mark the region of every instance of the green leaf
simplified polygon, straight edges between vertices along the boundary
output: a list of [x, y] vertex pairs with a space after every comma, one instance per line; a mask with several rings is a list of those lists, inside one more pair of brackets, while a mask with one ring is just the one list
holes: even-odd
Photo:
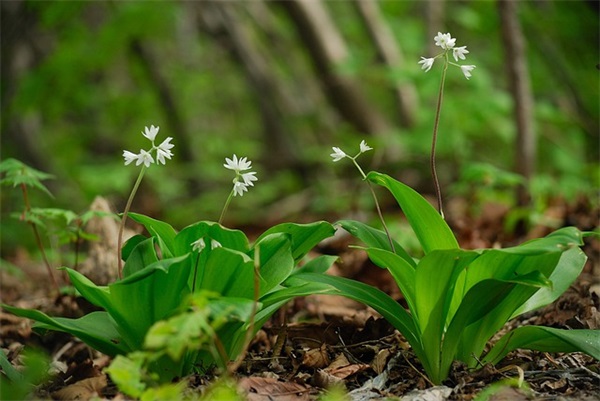
[[305, 273], [314, 273], [321, 274], [326, 272], [339, 257], [334, 255], [321, 255], [307, 262], [303, 265], [298, 268], [299, 269], [294, 270], [292, 274]]
[[470, 263], [479, 256], [476, 252], [468, 251], [447, 249], [434, 251], [424, 256], [416, 268], [415, 283], [415, 309], [411, 311], [422, 336], [423, 349], [426, 355], [423, 365], [433, 381], [437, 384], [446, 377], [439, 377], [439, 371], [442, 341], [445, 330], [445, 326], [456, 279], [460, 272]]
[[140, 214], [130, 212], [128, 215], [131, 219], [143, 225], [150, 234], [157, 238], [159, 246], [162, 252], [162, 257], [166, 259], [176, 256], [175, 247], [175, 240], [176, 232], [173, 227], [166, 223]]
[[184, 298], [189, 294], [188, 279], [191, 269], [191, 257], [188, 255], [183, 257], [164, 259], [152, 264], [122, 280], [108, 286], [110, 293], [110, 303], [106, 309], [115, 320], [119, 331], [125, 340], [133, 350], [141, 349], [147, 331], [155, 322], [170, 317], [178, 308]]
[[[144, 240], [138, 243], [129, 254], [123, 268], [123, 277], [126, 278], [152, 264], [158, 261], [155, 248], [155, 237], [148, 238], [144, 238]], [[133, 244], [140, 238], [135, 238]], [[130, 244], [129, 240], [126, 245]]]
[[[368, 225], [361, 222], [350, 220], [342, 220], [337, 222], [338, 224], [352, 235], [360, 240], [371, 248], [377, 248], [392, 252], [388, 238], [385, 232], [373, 228]], [[399, 256], [403, 258], [406, 262], [414, 267], [416, 264], [412, 257], [407, 253], [401, 245], [392, 239], [394, 246], [395, 253]]]
[[239, 230], [234, 230], [226, 228], [215, 222], [202, 221], [186, 227], [178, 233], [175, 239], [177, 255], [182, 255], [191, 251], [191, 244], [199, 239], [204, 238], [208, 246], [211, 239], [217, 241], [224, 247], [244, 253], [249, 252], [249, 243], [247, 238], [243, 232]]
[[291, 239], [292, 254], [295, 261], [297, 262], [300, 260], [322, 240], [333, 235], [335, 231], [334, 227], [328, 222], [321, 221], [308, 224], [285, 223], [274, 226], [263, 233], [255, 242], [255, 246], [269, 235], [276, 233], [282, 233], [289, 234]]
[[126, 261], [128, 260], [131, 253], [139, 243], [148, 239], [145, 235], [137, 234], [128, 239], [122, 247], [121, 252], [122, 259]]
[[377, 265], [388, 270], [394, 279], [406, 300], [410, 310], [414, 312], [416, 307], [415, 302], [415, 266], [411, 265], [403, 258], [399, 255], [386, 250], [375, 248], [368, 248], [367, 253], [371, 261]]
[[291, 250], [291, 243], [287, 234], [279, 233], [266, 236], [260, 242], [255, 245], [255, 253], [257, 248], [260, 259], [260, 275], [262, 279], [260, 291], [261, 296], [270, 291], [276, 286], [283, 282], [293, 271], [295, 264]]
[[554, 328], [539, 326], [523, 326], [515, 329], [506, 334], [495, 344], [487, 355], [483, 358], [482, 363], [489, 363], [496, 364], [510, 352], [513, 350], [522, 348], [547, 352], [582, 352], [587, 354], [600, 361], [600, 332], [597, 330], [563, 330]]
[[[442, 358], [440, 366], [440, 375], [442, 379], [446, 377], [453, 361], [457, 359], [470, 364], [475, 363], [483, 348], [489, 339], [508, 321], [512, 311], [540, 287], [549, 285], [548, 280], [537, 271], [524, 276], [520, 276], [510, 280], [486, 279], [478, 283], [470, 289], [463, 299], [459, 307], [443, 337]], [[462, 353], [457, 356], [457, 349], [461, 344], [463, 348]]]
[[549, 278], [553, 285], [548, 287], [544, 287], [539, 290], [516, 310], [511, 317], [512, 318], [528, 312], [532, 311], [550, 304], [560, 297], [571, 285], [581, 273], [585, 265], [587, 257], [580, 248], [572, 248], [562, 254], [559, 261]]
[[209, 291], [218, 293], [224, 296], [228, 296], [251, 299], [254, 299], [254, 262], [246, 254], [223, 247], [219, 247], [211, 250], [204, 250], [209, 253], [204, 267], [198, 267], [202, 271], [197, 280], [196, 290], [203, 289]]
[[93, 312], [78, 319], [72, 319], [56, 317], [50, 317], [42, 312], [35, 310], [23, 309], [17, 308], [2, 304], [2, 308], [18, 316], [28, 318], [37, 322], [34, 328], [39, 329], [60, 331], [74, 335], [93, 348], [101, 352], [111, 356], [127, 353], [131, 350], [121, 339], [121, 337], [115, 327], [115, 323], [110, 318], [106, 312]]
[[437, 249], [456, 249], [459, 247], [457, 241], [448, 225], [436, 210], [419, 194], [411, 188], [387, 175], [375, 172], [371, 172], [366, 176], [369, 181], [387, 188], [395, 198], [402, 209], [405, 215], [422, 246], [425, 254]]
[[54, 178], [54, 176], [40, 171], [28, 166], [25, 164], [13, 158], [9, 158], [0, 162], [0, 173], [4, 173], [7, 175], [0, 182], [0, 184], [7, 185], [11, 185], [14, 187], [21, 185], [25, 185], [31, 187], [36, 188], [47, 194], [48, 196], [53, 197], [49, 190], [41, 183], [41, 181]]
[[139, 398], [147, 387], [143, 380], [143, 372], [142, 368], [144, 359], [140, 356], [135, 354], [128, 357], [122, 356], [117, 356], [112, 362], [109, 367], [105, 369], [114, 383], [118, 386], [119, 390], [128, 395], [135, 398]]

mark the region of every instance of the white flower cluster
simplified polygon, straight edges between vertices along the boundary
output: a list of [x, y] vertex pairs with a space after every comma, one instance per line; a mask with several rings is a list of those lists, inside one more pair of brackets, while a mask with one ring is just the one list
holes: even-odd
[[334, 153], [333, 153], [329, 155], [333, 158], [333, 162], [336, 162], [346, 157], [353, 159], [357, 157], [361, 154], [373, 149], [369, 146], [368, 146], [364, 140], [362, 140], [359, 146], [360, 150], [358, 154], [354, 157], [349, 156], [343, 151], [340, 148], [336, 147], [332, 147]]
[[[451, 51], [455, 61], [461, 60], [465, 60], [466, 56], [469, 52], [466, 48], [466, 46], [455, 47], [456, 39], [451, 37], [450, 33], [442, 34], [440, 31], [434, 38], [436, 46], [440, 47], [445, 51], [432, 58], [421, 57], [421, 61], [418, 62], [427, 73], [431, 68], [438, 57], [445, 56]], [[471, 76], [471, 71], [477, 66], [473, 65], [461, 65], [451, 62], [446, 58], [449, 64], [459, 67], [468, 80]]]
[[255, 176], [257, 172], [249, 172], [243, 173], [243, 171], [251, 170], [251, 162], [245, 157], [238, 159], [234, 153], [233, 159], [226, 158], [225, 168], [232, 170], [236, 173], [236, 175], [233, 180], [233, 192], [235, 197], [237, 195], [242, 196], [248, 190], [248, 186], [254, 186], [253, 182], [259, 179]]
[[152, 142], [152, 148], [148, 150], [141, 149], [138, 154], [126, 150], [122, 151], [126, 166], [135, 161], [136, 166], [143, 164], [148, 167], [155, 162], [151, 152], [156, 151], [156, 159], [158, 163], [166, 164], [166, 159], [170, 159], [173, 155], [171, 149], [175, 146], [170, 143], [173, 137], [167, 137], [160, 145], [156, 146], [154, 142], [160, 128], [152, 125], [150, 128], [146, 127], [143, 133], [141, 134]]

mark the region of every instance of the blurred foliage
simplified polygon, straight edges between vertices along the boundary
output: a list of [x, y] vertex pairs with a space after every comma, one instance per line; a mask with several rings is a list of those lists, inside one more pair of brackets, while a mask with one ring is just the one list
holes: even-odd
[[[406, 1], [377, 2], [405, 57], [405, 64], [391, 67], [383, 65], [352, 2], [325, 2], [326, 6], [348, 45], [349, 55], [336, 71], [359, 82], [371, 104], [392, 123], [389, 131], [370, 139], [336, 114], [324, 95], [305, 83], [316, 81], [310, 60], [291, 20], [277, 3], [229, 2], [240, 24], [250, 28], [257, 47], [267, 54], [272, 75], [298, 104], [293, 113], [284, 116], [285, 130], [301, 164], [273, 165], [271, 144], [265, 135], [258, 94], [246, 78], [243, 66], [225, 42], [201, 27], [193, 2], [99, 2], [27, 1], [3, 3], [3, 55], [2, 86], [2, 158], [15, 157], [58, 178], [49, 186], [57, 200], [31, 201], [38, 206], [67, 207], [80, 214], [98, 193], [110, 197], [119, 211], [139, 170], [122, 164], [122, 149], [139, 149], [139, 133], [145, 125], [159, 125], [163, 134], [173, 137], [175, 161], [162, 168], [151, 168], [133, 208], [181, 226], [191, 219], [216, 219], [230, 189], [230, 179], [222, 161], [234, 153], [253, 159], [259, 178], [256, 188], [231, 207], [229, 225], [256, 224], [272, 219], [309, 220], [316, 215], [327, 215], [330, 221], [354, 209], [368, 210], [372, 205], [364, 195], [351, 167], [334, 170], [329, 155], [331, 146], [354, 147], [364, 137], [376, 150], [371, 163], [425, 192], [432, 191], [428, 165], [432, 124], [439, 81], [435, 69], [425, 75], [416, 63], [420, 56], [427, 56], [426, 2]], [[598, 11], [585, 2], [520, 2], [520, 18], [527, 41], [527, 54], [535, 101], [535, 122], [539, 148], [538, 174], [533, 183], [534, 196], [574, 198], [582, 194], [596, 199], [599, 180], [598, 155]], [[448, 77], [438, 145], [438, 168], [443, 187], [448, 188], [471, 162], [488, 164], [506, 172], [513, 170], [515, 133], [496, 3], [492, 1], [444, 2], [444, 25], [438, 30], [450, 32], [471, 50], [468, 61], [478, 66], [471, 81], [452, 70]], [[414, 128], [400, 128], [392, 85], [410, 82], [420, 95]], [[2, 191], [2, 220], [3, 250], [18, 246], [21, 229], [4, 216], [20, 208], [18, 194]], [[166, 107], [160, 84], [166, 83], [185, 133], [173, 131], [173, 111]], [[157, 82], [151, 71], [158, 71], [164, 82]], [[352, 185], [339, 179], [346, 175], [352, 178]], [[139, 46], [147, 51], [140, 57]]]

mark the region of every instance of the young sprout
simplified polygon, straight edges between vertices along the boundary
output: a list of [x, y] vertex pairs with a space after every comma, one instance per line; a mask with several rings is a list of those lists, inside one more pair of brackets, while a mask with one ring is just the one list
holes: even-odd
[[449, 55], [451, 54], [455, 61], [464, 60], [469, 52], [465, 46], [456, 47], [456, 38], [452, 38], [450, 33], [444, 33], [438, 32], [437, 36], [434, 37], [435, 45], [440, 47], [443, 51], [435, 56], [430, 58], [422, 57], [418, 63], [425, 72], [428, 72], [432, 67], [436, 59], [440, 58], [444, 60], [441, 82], [439, 92], [433, 131], [432, 144], [430, 158], [430, 165], [436, 193], [439, 213], [444, 217], [441, 191], [437, 175], [435, 160], [435, 154], [438, 130], [443, 94], [446, 72], [449, 65], [459, 67], [467, 80], [472, 76], [471, 72], [477, 67], [474, 65], [461, 65], [451, 61]]
[[248, 187], [254, 186], [254, 182], [258, 180], [256, 176], [256, 172], [248, 171], [252, 168], [251, 166], [252, 162], [245, 157], [238, 158], [234, 153], [232, 160], [226, 157], [224, 167], [235, 172], [235, 176], [232, 181], [233, 183], [233, 187], [226, 201], [218, 222], [221, 224], [231, 201], [232, 197], [239, 195], [241, 197], [244, 193], [248, 191]]
[[[363, 139], [359, 145], [359, 151], [354, 157], [347, 155], [344, 151], [337, 147], [332, 147], [333, 151], [330, 155], [335, 163], [336, 162], [346, 158], [350, 159], [358, 170], [364, 181], [367, 177], [366, 175], [358, 163], [357, 158], [362, 154], [368, 151], [374, 149], [368, 145]], [[390, 234], [384, 219], [375, 193], [369, 181], [366, 181], [368, 185], [374, 200], [378, 214], [389, 241], [392, 251], [395, 252], [395, 248]]]
[[151, 125], [149, 129], [147, 125], [141, 135], [151, 141], [152, 147], [148, 150], [142, 149], [137, 154], [127, 150], [123, 151], [124, 164], [127, 166], [135, 161], [136, 166], [143, 165], [129, 197], [120, 223], [118, 237], [117, 253], [118, 265], [118, 272], [119, 278], [122, 278], [122, 270], [123, 264], [120, 253], [122, 245], [124, 226], [134, 197], [144, 176], [145, 171], [153, 163], [166, 165], [166, 159], [170, 160], [173, 155], [171, 149], [175, 146], [171, 143], [172, 137], [167, 137], [163, 142], [158, 145], [154, 144], [160, 128]]

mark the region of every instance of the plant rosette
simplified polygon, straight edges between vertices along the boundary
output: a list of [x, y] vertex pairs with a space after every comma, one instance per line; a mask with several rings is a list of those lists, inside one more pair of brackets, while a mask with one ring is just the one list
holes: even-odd
[[[147, 334], [155, 324], [181, 313], [181, 306], [193, 291], [217, 294], [208, 305], [214, 316], [222, 317], [225, 304], [230, 312], [228, 320], [219, 324], [215, 331], [228, 359], [234, 359], [242, 350], [247, 330], [258, 331], [279, 307], [295, 297], [323, 291], [323, 284], [295, 283], [290, 278], [302, 272], [320, 275], [328, 269], [336, 257], [324, 255], [308, 261], [304, 260], [307, 253], [323, 239], [333, 235], [334, 227], [325, 221], [308, 224], [287, 223], [272, 227], [264, 233], [251, 245], [243, 232], [226, 228], [217, 223], [203, 221], [191, 225], [178, 232], [166, 223], [140, 214], [130, 213], [130, 218], [146, 227], [151, 236], [137, 235], [128, 240], [121, 251], [124, 260], [123, 279], [106, 286], [98, 286], [74, 269], [65, 269], [77, 291], [91, 303], [104, 309], [76, 319], [49, 316], [37, 310], [20, 309], [6, 305], [1, 306], [16, 315], [36, 320], [34, 327], [37, 331], [53, 330], [71, 333], [93, 348], [108, 355], [123, 355], [144, 349]], [[228, 362], [216, 360], [213, 352], [196, 352], [196, 358], [190, 361], [189, 355], [182, 355], [178, 361], [171, 357], [156, 365], [162, 381], [189, 374], [194, 366]], [[255, 316], [250, 316], [249, 307], [255, 300], [254, 277], [255, 265], [259, 273], [258, 302]], [[296, 268], [301, 261], [305, 262], [301, 268]]]
[[486, 344], [510, 319], [552, 303], [571, 285], [581, 272], [587, 258], [581, 249], [584, 234], [572, 227], [563, 228], [543, 238], [532, 240], [521, 245], [504, 249], [462, 250], [450, 228], [438, 212], [424, 198], [411, 188], [384, 174], [372, 172], [365, 177], [370, 183], [379, 185], [389, 190], [398, 202], [421, 245], [424, 255], [420, 260], [410, 256], [399, 243], [390, 239], [384, 232], [357, 221], [344, 220], [337, 223], [364, 243], [367, 254], [376, 265], [389, 270], [397, 283], [408, 305], [406, 309], [377, 288], [344, 278], [302, 272], [293, 277], [299, 283], [321, 283], [329, 287], [327, 293], [346, 296], [370, 306], [377, 311], [405, 336], [432, 382], [437, 385], [447, 378], [453, 361], [458, 360], [473, 368], [488, 363], [496, 364], [510, 351], [521, 348], [552, 352], [584, 352], [600, 360], [600, 336], [597, 330], [566, 330], [537, 326], [523, 326], [512, 330], [501, 337], [483, 357]]

